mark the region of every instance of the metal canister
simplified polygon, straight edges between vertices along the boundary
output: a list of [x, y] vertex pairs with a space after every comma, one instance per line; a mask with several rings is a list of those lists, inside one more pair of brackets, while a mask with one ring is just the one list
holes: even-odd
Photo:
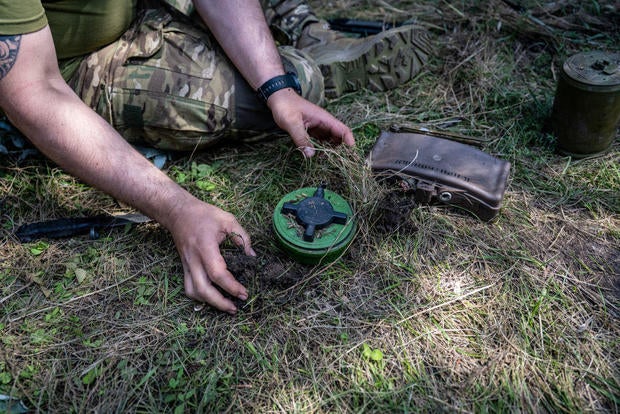
[[567, 59], [563, 65], [557, 87], [551, 118], [552, 131], [557, 139], [557, 147], [559, 152], [579, 158], [607, 151], [617, 135], [620, 122], [620, 53], [615, 53], [600, 51], [591, 51], [576, 54]]

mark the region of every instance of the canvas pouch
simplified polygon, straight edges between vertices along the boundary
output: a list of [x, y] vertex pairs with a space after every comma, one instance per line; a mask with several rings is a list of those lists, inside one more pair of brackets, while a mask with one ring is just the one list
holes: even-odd
[[416, 202], [423, 204], [440, 203], [463, 209], [473, 214], [482, 220], [489, 221], [497, 216], [506, 189], [510, 168], [510, 163], [469, 145], [436, 136], [419, 133], [398, 133], [385, 131], [381, 133], [369, 156], [370, 167], [379, 179], [412, 195]]

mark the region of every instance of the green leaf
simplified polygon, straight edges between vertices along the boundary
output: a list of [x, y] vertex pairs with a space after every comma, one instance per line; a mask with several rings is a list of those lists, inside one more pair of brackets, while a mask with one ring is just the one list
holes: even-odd
[[372, 349], [369, 345], [365, 344], [363, 344], [362, 349], [362, 354], [363, 358], [371, 360], [377, 362], [382, 360], [383, 358], [383, 354], [381, 350], [379, 349]]
[[175, 177], [175, 181], [179, 184], [184, 184], [187, 180], [187, 174], [186, 174], [182, 172], [177, 172], [176, 176]]
[[370, 354], [370, 359], [377, 362], [382, 360], [383, 358], [383, 354], [381, 350], [379, 349], [374, 349]]
[[34, 376], [37, 372], [36, 368], [32, 365], [28, 365], [19, 373], [19, 377], [23, 379], [30, 379], [34, 377]]
[[193, 162], [191, 166], [191, 170], [192, 174], [193, 175], [197, 178], [203, 178], [209, 176], [214, 170], [214, 169], [211, 165], [205, 164], [198, 164], [194, 162]]
[[37, 256], [42, 254], [43, 252], [49, 248], [49, 244], [45, 242], [41, 241], [34, 246], [30, 248], [30, 252], [33, 256]]
[[189, 332], [189, 328], [185, 322], [182, 322], [177, 325], [177, 332], [182, 335], [186, 334]]
[[217, 186], [213, 183], [208, 181], [197, 181], [196, 184], [196, 186], [200, 189], [204, 191], [211, 191], [215, 189], [216, 187]]
[[79, 284], [80, 284], [87, 278], [88, 274], [89, 273], [85, 270], [81, 268], [76, 268], [74, 272], [75, 274], [76, 279], [78, 283]]
[[372, 352], [371, 348], [370, 348], [365, 342], [362, 347], [362, 355], [364, 358], [369, 359]]
[[82, 379], [82, 383], [85, 385], [89, 385], [93, 383], [99, 375], [101, 373], [101, 369], [97, 368], [99, 367], [94, 367], [86, 373]]
[[3, 371], [4, 372], [0, 372], [0, 384], [4, 385], [9, 384], [12, 380], [11, 374], [9, 372]]
[[103, 344], [103, 339], [99, 339], [92, 341], [90, 339], [86, 339], [81, 343], [85, 346], [92, 348], [100, 348]]

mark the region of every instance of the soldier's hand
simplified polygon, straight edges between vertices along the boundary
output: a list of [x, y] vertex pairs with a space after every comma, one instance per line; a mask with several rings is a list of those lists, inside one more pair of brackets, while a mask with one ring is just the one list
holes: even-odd
[[343, 144], [352, 146], [356, 144], [351, 130], [327, 111], [299, 96], [292, 89], [283, 89], [270, 96], [267, 103], [271, 110], [276, 124], [291, 136], [296, 146], [301, 150], [305, 157], [312, 157], [315, 152], [310, 137], [336, 145]]
[[233, 215], [207, 203], [197, 201], [178, 209], [178, 215], [170, 229], [172, 234], [184, 268], [184, 282], [185, 292], [187, 296], [200, 302], [206, 303], [218, 309], [232, 314], [236, 313], [237, 309], [231, 300], [225, 297], [216, 286], [232, 296], [245, 301], [248, 296], [246, 288], [238, 282], [228, 270], [224, 259], [218, 246], [228, 237], [248, 255], [255, 256], [249, 236]]

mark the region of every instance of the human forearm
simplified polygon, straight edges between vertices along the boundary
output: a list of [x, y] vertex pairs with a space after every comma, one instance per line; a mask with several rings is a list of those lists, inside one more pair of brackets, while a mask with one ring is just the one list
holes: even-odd
[[[253, 89], [256, 89], [269, 79], [284, 73], [282, 61], [258, 1], [254, 0], [193, 0], [196, 8], [224, 50]], [[288, 132], [295, 144], [303, 153], [305, 157], [313, 157], [314, 151], [310, 136], [327, 140], [335, 144], [342, 143], [354, 146], [354, 140], [351, 130], [327, 112], [299, 96], [290, 87], [278, 91], [271, 95], [267, 103], [278, 126]]]
[[170, 221], [176, 205], [187, 200], [192, 197], [139, 154], [128, 144], [102, 119], [80, 101], [62, 80], [48, 82], [28, 84], [29, 94], [16, 92], [7, 113], [15, 125], [23, 131], [41, 151], [69, 172], [118, 199], [146, 213], [168, 228], [172, 225]]
[[216, 207], [200, 201], [179, 186], [126, 143], [109, 125], [74, 96], [71, 91], [43, 88], [39, 90], [35, 89], [30, 98], [22, 99], [8, 111], [11, 119], [43, 152], [69, 172], [118, 199], [133, 206], [158, 221], [171, 232], [183, 264], [185, 292], [190, 297], [230, 313], [237, 312], [234, 304], [213, 287], [217, 285], [232, 295], [243, 300], [247, 299], [247, 291], [229, 272], [219, 250], [219, 244], [228, 236], [248, 254], [254, 254], [249, 236], [232, 215]]
[[196, 9], [227, 54], [251, 86], [256, 89], [266, 81], [273, 77], [285, 73], [275, 43], [267, 25], [259, 2], [255, 0], [194, 0]]
[[50, 31], [47, 27], [39, 31], [23, 35], [0, 37], [0, 72], [0, 106], [14, 123], [47, 155], [68, 171], [115, 197], [131, 205], [157, 220], [171, 232], [183, 264], [185, 292], [190, 297], [231, 313], [236, 312], [236, 307], [230, 299], [225, 298], [215, 286], [242, 300], [247, 299], [247, 291], [228, 270], [218, 247], [226, 238], [230, 238], [248, 254], [253, 254], [250, 237], [233, 215], [197, 199], [180, 187], [127, 144], [116, 131], [82, 102], [65, 83], [58, 70]]

